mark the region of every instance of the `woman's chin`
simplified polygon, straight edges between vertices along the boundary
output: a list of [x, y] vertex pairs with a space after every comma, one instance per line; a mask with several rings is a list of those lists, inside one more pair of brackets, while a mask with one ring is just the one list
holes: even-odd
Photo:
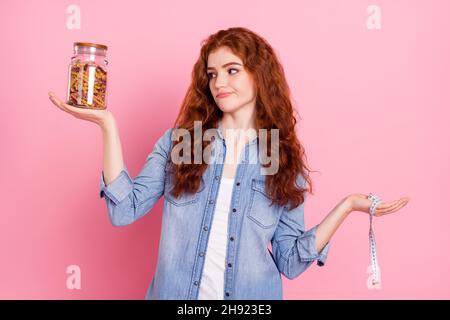
[[217, 106], [219, 107], [219, 109], [224, 113], [230, 113], [234, 112], [240, 108], [234, 105], [231, 105], [221, 104]]

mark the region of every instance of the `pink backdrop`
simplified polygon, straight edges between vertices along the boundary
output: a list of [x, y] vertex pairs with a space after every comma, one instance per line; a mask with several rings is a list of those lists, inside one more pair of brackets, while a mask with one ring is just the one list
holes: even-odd
[[[306, 207], [306, 223], [308, 228], [319, 222], [345, 194], [373, 192], [390, 201], [406, 195], [411, 199], [407, 206], [395, 214], [374, 220], [382, 275], [381, 289], [368, 290], [366, 269], [370, 263], [368, 251], [368, 216], [360, 212], [353, 212], [335, 234], [326, 267], [320, 268], [315, 265], [295, 280], [283, 279], [286, 299], [413, 299], [450, 298], [449, 210], [446, 203], [450, 189], [449, 150], [450, 82], [449, 1], [361, 1], [227, 1], [223, 3], [204, 1], [14, 1], [1, 1], [0, 8], [1, 56], [0, 89], [1, 112], [0, 123], [1, 154], [0, 299], [142, 299], [155, 270], [162, 212], [162, 198], [149, 214], [131, 226], [117, 229], [110, 224], [104, 200], [99, 198], [99, 177], [102, 167], [102, 143], [100, 130], [92, 123], [76, 119], [56, 108], [48, 99], [47, 92], [52, 91], [64, 99], [67, 85], [67, 68], [75, 41], [104, 43], [109, 46], [109, 105], [119, 124], [125, 162], [133, 176], [137, 175], [157, 139], [173, 122], [189, 83], [191, 69], [199, 53], [201, 40], [220, 29], [243, 25], [265, 37], [277, 51], [283, 64], [302, 119], [300, 126], [310, 165], [314, 170], [315, 194], [309, 197]], [[69, 265], [78, 265], [81, 271], [81, 289], [69, 289], [66, 284]], [[68, 7], [73, 4], [81, 9], [81, 29], [68, 29]], [[365, 11], [372, 3], [380, 7], [381, 29], [369, 29], [366, 23], [372, 14]]]

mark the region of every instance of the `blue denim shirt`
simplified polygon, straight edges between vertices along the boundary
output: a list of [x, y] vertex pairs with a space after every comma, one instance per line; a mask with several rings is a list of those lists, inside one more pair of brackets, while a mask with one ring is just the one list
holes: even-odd
[[[173, 184], [167, 166], [170, 160], [172, 128], [168, 129], [158, 140], [137, 177], [131, 178], [126, 166], [112, 182], [106, 187], [102, 173], [100, 179], [100, 196], [105, 198], [107, 209], [111, 223], [115, 226], [125, 226], [131, 224], [151, 210], [160, 197], [164, 196], [164, 206], [158, 258], [155, 274], [147, 290], [145, 299], [197, 299], [211, 225], [226, 153], [226, 146], [221, 127], [216, 130], [218, 139], [212, 139], [213, 158], [203, 176], [201, 186], [197, 192], [192, 194], [186, 193], [175, 199], [169, 192]], [[318, 253], [315, 247], [316, 226], [306, 232], [304, 221], [304, 203], [288, 213], [287, 206], [274, 205], [269, 207], [270, 202], [265, 189], [266, 175], [261, 174], [261, 165], [258, 159], [257, 139], [253, 139], [245, 145], [237, 166], [230, 207], [224, 281], [224, 300], [282, 299], [282, 283], [281, 274], [290, 279], [294, 279], [307, 269], [315, 260], [320, 267], [324, 265], [329, 250], [330, 242]], [[304, 187], [304, 178], [299, 176], [297, 184]]]

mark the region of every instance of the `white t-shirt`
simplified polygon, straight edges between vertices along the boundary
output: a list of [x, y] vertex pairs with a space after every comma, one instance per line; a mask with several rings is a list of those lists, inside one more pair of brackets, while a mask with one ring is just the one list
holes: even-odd
[[234, 179], [222, 177], [214, 213], [206, 252], [203, 272], [200, 283], [199, 294], [198, 300], [223, 300], [224, 288], [224, 279], [226, 263], [226, 255], [228, 235], [228, 220]]

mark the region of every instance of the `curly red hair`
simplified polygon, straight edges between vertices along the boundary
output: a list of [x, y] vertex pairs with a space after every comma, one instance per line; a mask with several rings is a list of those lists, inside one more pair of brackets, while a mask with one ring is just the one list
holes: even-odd
[[[273, 203], [283, 206], [291, 202], [290, 210], [304, 203], [304, 191], [312, 192], [312, 183], [307, 172], [311, 172], [306, 165], [306, 157], [304, 149], [299, 141], [295, 132], [295, 126], [297, 122], [290, 96], [290, 90], [285, 77], [284, 71], [273, 49], [265, 39], [246, 28], [240, 27], [236, 27], [225, 30], [220, 30], [203, 41], [200, 55], [193, 68], [191, 83], [183, 100], [180, 111], [175, 121], [174, 127], [187, 129], [190, 133], [190, 137], [194, 137], [194, 121], [201, 121], [203, 131], [212, 128], [216, 128], [223, 114], [216, 104], [209, 88], [209, 78], [207, 74], [207, 60], [210, 53], [222, 46], [228, 47], [236, 55], [241, 58], [247, 71], [251, 74], [256, 86], [256, 129], [279, 129], [279, 160], [278, 168], [283, 168], [275, 174], [266, 176], [266, 190]], [[188, 163], [174, 164], [172, 173], [175, 178], [174, 187], [171, 191], [172, 195], [177, 197], [184, 192], [195, 192], [199, 189], [202, 177], [207, 168], [208, 164], [202, 160], [202, 164]], [[191, 142], [191, 159], [194, 159], [194, 143], [202, 143], [204, 149], [211, 141]], [[267, 134], [267, 149], [271, 150], [270, 134]], [[305, 184], [301, 186], [297, 185], [300, 174]], [[270, 163], [263, 166], [269, 167]], [[173, 147], [177, 144], [175, 140]]]

